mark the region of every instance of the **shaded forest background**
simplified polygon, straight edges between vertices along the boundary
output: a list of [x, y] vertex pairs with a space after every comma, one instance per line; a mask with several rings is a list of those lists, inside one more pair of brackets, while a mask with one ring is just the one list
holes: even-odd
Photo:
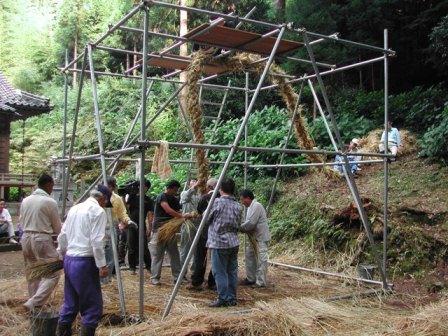
[[[446, 76], [448, 68], [448, 1], [358, 0], [345, 1], [311, 0], [213, 0], [185, 0], [185, 4], [244, 16], [255, 5], [256, 9], [252, 18], [274, 22], [293, 22], [295, 26], [326, 34], [338, 32], [342, 38], [383, 46], [383, 28], [389, 29], [389, 46], [398, 53], [390, 63], [391, 118], [398, 127], [409, 129], [418, 135], [421, 155], [445, 164], [448, 157], [448, 114]], [[27, 120], [24, 138], [20, 122], [13, 125], [12, 152], [12, 170], [21, 168], [23, 162], [25, 172], [37, 172], [45, 167], [50, 156], [59, 156], [61, 152], [63, 91], [63, 77], [58, 69], [64, 64], [65, 49], [71, 59], [81, 52], [87, 42], [92, 41], [133, 7], [134, 1], [110, 0], [3, 0], [0, 4], [0, 68], [18, 88], [49, 97], [55, 107], [53, 112], [45, 116]], [[365, 135], [369, 131], [383, 124], [383, 73], [382, 62], [362, 68], [326, 77], [325, 82], [328, 87], [344, 140]], [[118, 148], [139, 105], [139, 81], [105, 78], [101, 78], [99, 85], [100, 107], [102, 114], [107, 148]], [[282, 99], [274, 93], [263, 92], [250, 122], [249, 145], [258, 146], [282, 145], [287, 127]], [[86, 154], [98, 152], [94, 130], [90, 83], [86, 81], [75, 153]], [[327, 42], [317, 45], [315, 49], [318, 60], [339, 66], [375, 56], [373, 52]], [[180, 123], [176, 104], [172, 104], [153, 125], [149, 133], [151, 138], [175, 141], [188, 141], [188, 132]], [[222, 124], [216, 137], [216, 143], [229, 144], [244, 110], [244, 101], [235, 93], [231, 93]], [[330, 145], [322, 120], [316, 116], [310, 93], [305, 86], [303, 95], [310, 132], [320, 147], [324, 148]], [[99, 50], [94, 53], [97, 70], [122, 72], [126, 68], [139, 60], [122, 54], [107, 53]], [[156, 8], [151, 11], [150, 26], [159, 32], [174, 33], [178, 32], [180, 19], [178, 11]], [[109, 46], [141, 51], [141, 35], [119, 31], [104, 42]], [[149, 98], [149, 116], [173, 91], [173, 86], [166, 83], [155, 84], [153, 93]], [[95, 171], [96, 163], [88, 162], [76, 165], [77, 178], [88, 181], [94, 176], [84, 171]], [[299, 63], [283, 62], [282, 66], [293, 76], [312, 71], [310, 66]], [[69, 103], [69, 116], [73, 113], [78, 82], [78, 77], [70, 78]], [[275, 155], [257, 154], [249, 159], [255, 163], [274, 163], [279, 157]], [[207, 21], [206, 16], [188, 15], [188, 29]], [[159, 50], [174, 41], [155, 39], [150, 40], [150, 50]], [[220, 92], [205, 92], [205, 99], [217, 101], [222, 98]], [[126, 25], [133, 27], [142, 27], [142, 19], [138, 15]], [[244, 77], [236, 74], [232, 80], [235, 85], [244, 86]], [[188, 151], [172, 152], [173, 158], [188, 158]], [[163, 75], [167, 70], [151, 68], [151, 76]], [[132, 175], [133, 167], [127, 166], [122, 172], [126, 178]], [[220, 159], [223, 154], [210, 152], [211, 159]], [[260, 27], [251, 27], [246, 24], [241, 29], [253, 29], [264, 32]], [[304, 157], [293, 157], [288, 162], [305, 161]], [[306, 58], [305, 50], [299, 50], [295, 56]], [[288, 38], [297, 40], [301, 37], [288, 33]], [[252, 178], [259, 177], [267, 172], [256, 172]], [[188, 167], [179, 168], [179, 174], [184, 174]], [[251, 88], [256, 85], [256, 78], [251, 78]], [[221, 79], [219, 83], [226, 84], [227, 79]], [[293, 139], [289, 146], [295, 147]]]

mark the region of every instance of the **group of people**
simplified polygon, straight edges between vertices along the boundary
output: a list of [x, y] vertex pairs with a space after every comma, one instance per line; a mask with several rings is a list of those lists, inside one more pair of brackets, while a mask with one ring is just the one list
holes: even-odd
[[[380, 153], [386, 153], [386, 146], [387, 148], [387, 153], [389, 153], [396, 157], [401, 146], [402, 146], [400, 134], [397, 128], [391, 126], [393, 122], [389, 121], [387, 127], [388, 132], [387, 139], [387, 147], [385, 144], [386, 139], [386, 135], [384, 131], [383, 131], [378, 148]], [[349, 168], [352, 174], [355, 174], [361, 170], [360, 164], [358, 163], [363, 157], [357, 154], [358, 150], [360, 146], [360, 140], [354, 137], [350, 142], [348, 146], [346, 151], [348, 163]], [[342, 155], [336, 155], [334, 162], [334, 170], [342, 174], [345, 169], [344, 159]]]
[[[80, 336], [93, 335], [102, 315], [103, 304], [101, 282], [108, 279], [114, 271], [110, 226], [106, 209], [111, 207], [112, 228], [120, 228], [126, 232], [128, 260], [131, 272], [135, 272], [138, 258], [139, 194], [128, 195], [125, 202], [116, 192], [117, 184], [113, 177], [108, 178], [107, 185], [97, 184], [87, 200], [74, 206], [69, 210], [64, 222], [61, 222], [56, 201], [51, 196], [54, 182], [51, 176], [44, 174], [39, 177], [38, 186], [21, 204], [20, 215], [23, 227], [22, 248], [26, 268], [38, 263], [47, 263], [62, 259], [64, 271], [64, 298], [58, 324], [58, 336], [72, 336], [72, 325], [78, 313], [81, 317]], [[217, 298], [209, 307], [233, 306], [237, 304], [239, 232], [250, 233], [256, 239], [257, 249], [250, 245], [246, 246], [246, 278], [239, 284], [265, 288], [267, 271], [269, 232], [265, 210], [250, 190], [242, 190], [237, 201], [235, 183], [232, 179], [224, 178], [196, 246], [191, 271], [191, 283], [186, 287], [191, 290], [202, 290], [207, 266], [207, 254], [211, 254], [211, 269], [205, 286], [217, 291]], [[201, 195], [198, 190], [198, 181], [190, 180], [189, 187], [178, 196], [181, 184], [174, 180], [167, 183], [165, 189], [154, 201], [146, 194], [151, 185], [146, 180], [144, 193], [145, 239], [149, 240], [145, 249], [145, 267], [151, 274], [151, 285], [160, 286], [162, 264], [166, 253], [169, 255], [173, 281], [177, 281], [182, 265], [185, 261], [201, 218], [208, 206], [218, 182], [212, 178], [206, 182], [207, 191]], [[38, 310], [45, 304], [58, 282], [61, 275], [54, 273], [41, 279], [28, 281], [29, 298], [23, 305], [30, 311]], [[182, 226], [179, 253], [177, 238], [162, 242], [158, 239], [159, 230], [172, 218], [189, 219], [195, 225], [191, 231]], [[54, 243], [52, 235], [57, 235], [58, 247]], [[248, 211], [244, 217], [244, 206]]]

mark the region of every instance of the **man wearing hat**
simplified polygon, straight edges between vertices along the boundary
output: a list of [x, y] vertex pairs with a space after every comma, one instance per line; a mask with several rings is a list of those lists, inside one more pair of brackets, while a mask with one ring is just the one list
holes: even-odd
[[103, 306], [100, 278], [108, 276], [108, 269], [105, 256], [104, 245], [105, 230], [107, 223], [107, 215], [103, 208], [111, 206], [110, 200], [111, 194], [110, 190], [104, 185], [98, 185], [90, 193], [90, 197], [85, 201], [72, 207], [68, 213], [66, 220], [58, 237], [58, 251], [64, 258], [64, 272], [65, 276], [64, 287], [64, 301], [60, 313], [58, 328], [58, 336], [72, 336], [71, 326], [79, 312], [81, 316], [80, 336], [90, 336], [95, 334], [95, 330], [102, 316]]

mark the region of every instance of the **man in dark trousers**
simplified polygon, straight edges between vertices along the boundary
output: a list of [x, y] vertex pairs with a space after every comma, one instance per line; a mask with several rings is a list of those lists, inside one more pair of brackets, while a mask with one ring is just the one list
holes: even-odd
[[152, 226], [152, 232], [149, 246], [152, 258], [151, 279], [151, 283], [154, 285], [160, 285], [161, 270], [165, 252], [167, 252], [170, 258], [173, 280], [175, 283], [181, 271], [180, 257], [176, 239], [175, 237], [169, 241], [163, 243], [158, 241], [159, 230], [168, 220], [175, 218], [191, 218], [190, 214], [181, 214], [181, 207], [177, 196], [179, 189], [181, 186], [179, 182], [175, 180], [167, 182], [165, 191], [156, 197], [154, 212], [154, 218]]
[[58, 251], [64, 258], [64, 272], [65, 276], [64, 287], [64, 301], [60, 313], [58, 325], [58, 336], [72, 336], [72, 324], [79, 312], [81, 316], [81, 323], [80, 336], [93, 336], [103, 313], [103, 304], [100, 277], [108, 276], [108, 267], [106, 262], [104, 246], [105, 231], [107, 223], [107, 216], [104, 207], [111, 207], [110, 201], [111, 193], [105, 185], [99, 185], [90, 192], [90, 197], [85, 201], [74, 206], [69, 211], [58, 238]]
[[[139, 221], [140, 197], [139, 193], [129, 195], [127, 202], [129, 212], [129, 216], [132, 222], [128, 225], [127, 234], [129, 268], [132, 274], [136, 274], [136, 267], [138, 263], [139, 238], [138, 237], [139, 232], [138, 229]], [[150, 181], [145, 180], [144, 212], [145, 220], [144, 251], [144, 258], [145, 268], [149, 271], [151, 271], [151, 256], [148, 247], [147, 232], [151, 231], [146, 229], [146, 225], [150, 225], [152, 223], [154, 214], [154, 202], [150, 197], [146, 195], [147, 191], [150, 189], [151, 185]]]
[[238, 228], [241, 222], [242, 208], [233, 195], [235, 192], [235, 184], [233, 180], [229, 178], [225, 178], [222, 182], [220, 188], [220, 198], [215, 200], [209, 217], [210, 224], [208, 234], [207, 247], [211, 250], [212, 268], [218, 292], [218, 298], [208, 306], [213, 307], [234, 306], [238, 303], [236, 294], [238, 277], [238, 251], [239, 247]]
[[[197, 244], [194, 256], [193, 269], [191, 280], [191, 285], [186, 289], [199, 291], [202, 290], [202, 283], [203, 285], [207, 264], [207, 252], [208, 250], [206, 244], [208, 236], [208, 222], [203, 229], [199, 240]], [[206, 184], [207, 189], [207, 193], [201, 196], [197, 208], [198, 213], [201, 215], [205, 212], [217, 183], [217, 180], [214, 178], [210, 178]], [[215, 289], [216, 286], [212, 271], [210, 270], [208, 277], [207, 284], [208, 289]], [[217, 196], [219, 197], [219, 193]]]

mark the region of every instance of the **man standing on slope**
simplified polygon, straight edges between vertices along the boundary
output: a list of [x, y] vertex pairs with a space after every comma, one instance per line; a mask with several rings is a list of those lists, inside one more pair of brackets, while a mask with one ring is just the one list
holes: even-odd
[[[38, 188], [29, 196], [25, 198], [22, 202], [20, 210], [20, 220], [23, 226], [24, 233], [22, 237], [22, 250], [26, 267], [38, 262], [49, 262], [57, 260], [60, 257], [53, 243], [52, 234], [59, 234], [61, 227], [57, 203], [50, 195], [53, 190], [54, 182], [52, 177], [44, 173], [38, 178]], [[30, 281], [28, 281], [28, 288], [30, 299], [23, 305], [30, 311], [37, 309], [43, 306], [53, 291], [57, 284], [59, 279], [59, 274], [55, 273], [47, 277]]]
[[96, 328], [102, 316], [103, 306], [100, 278], [108, 276], [108, 267], [106, 261], [104, 247], [105, 230], [107, 223], [107, 216], [104, 207], [110, 207], [111, 192], [105, 185], [99, 185], [90, 192], [90, 197], [85, 201], [72, 207], [68, 213], [67, 218], [58, 237], [58, 252], [64, 256], [64, 271], [65, 275], [64, 290], [64, 301], [60, 313], [58, 328], [58, 336], [72, 336], [72, 324], [79, 312], [81, 316], [81, 323], [80, 336], [94, 336]]
[[240, 199], [242, 204], [248, 208], [245, 221], [241, 226], [239, 230], [253, 235], [256, 240], [258, 251], [254, 251], [253, 246], [247, 246], [245, 252], [246, 279], [242, 281], [242, 285], [252, 285], [255, 287], [266, 287], [267, 283], [266, 279], [268, 262], [268, 245], [270, 238], [270, 234], [267, 219], [266, 212], [263, 206], [256, 200], [252, 191], [245, 189], [240, 192]]

